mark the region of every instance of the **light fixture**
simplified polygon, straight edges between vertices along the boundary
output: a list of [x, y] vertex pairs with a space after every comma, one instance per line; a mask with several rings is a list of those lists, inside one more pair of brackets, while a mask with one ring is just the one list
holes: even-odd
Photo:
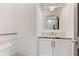
[[54, 11], [56, 7], [49, 7], [50, 12], [51, 11]]
[[51, 23], [51, 20], [48, 20], [48, 23]]
[[56, 9], [49, 9], [50, 11], [54, 11]]

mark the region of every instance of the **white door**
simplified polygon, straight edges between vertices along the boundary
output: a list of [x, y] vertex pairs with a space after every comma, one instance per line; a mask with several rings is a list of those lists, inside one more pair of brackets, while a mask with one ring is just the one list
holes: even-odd
[[55, 41], [55, 50], [53, 51], [55, 51], [54, 55], [57, 56], [71, 56], [72, 54], [71, 55], [72, 47], [72, 41], [71, 40], [67, 40], [57, 39]]
[[53, 43], [52, 39], [39, 39], [39, 46], [38, 53], [39, 51], [39, 56], [52, 56], [54, 52], [54, 50], [52, 49], [54, 49], [51, 45], [51, 41]]

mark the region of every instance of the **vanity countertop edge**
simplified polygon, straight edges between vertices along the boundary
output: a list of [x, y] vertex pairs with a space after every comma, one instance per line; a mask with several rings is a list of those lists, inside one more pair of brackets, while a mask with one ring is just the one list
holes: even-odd
[[38, 36], [38, 38], [49, 39], [63, 39], [64, 41], [64, 39], [68, 40], [72, 40], [73, 38], [61, 37], [48, 37], [42, 36]]

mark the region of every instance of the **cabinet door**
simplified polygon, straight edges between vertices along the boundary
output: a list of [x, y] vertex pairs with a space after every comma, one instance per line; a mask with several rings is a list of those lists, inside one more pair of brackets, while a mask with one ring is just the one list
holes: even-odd
[[53, 44], [52, 39], [39, 39], [39, 48], [38, 53], [39, 51], [39, 56], [52, 56], [53, 54], [53, 49], [54, 49], [51, 44], [52, 42]]
[[71, 56], [72, 46], [72, 41], [70, 40], [60, 40], [62, 39], [58, 40], [56, 38], [55, 43], [55, 50], [53, 51], [55, 51], [54, 55], [57, 56]]

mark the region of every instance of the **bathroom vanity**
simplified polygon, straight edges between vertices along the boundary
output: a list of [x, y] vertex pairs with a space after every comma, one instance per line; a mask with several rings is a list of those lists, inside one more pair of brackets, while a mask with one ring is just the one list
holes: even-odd
[[48, 37], [39, 37], [38, 41], [39, 43], [38, 47], [39, 47], [38, 51], [38, 55], [41, 56], [71, 56], [72, 54], [72, 49], [71, 45], [73, 45], [72, 40], [72, 38], [62, 38]]
[[73, 18], [74, 14], [74, 4], [69, 4], [57, 3], [53, 4], [55, 3], [52, 3], [48, 4], [39, 4], [37, 7], [37, 55], [40, 56], [73, 56], [75, 55], [74, 51], [76, 43], [76, 40], [74, 40], [74, 33], [73, 29], [74, 29], [73, 23], [74, 21], [74, 16]]

